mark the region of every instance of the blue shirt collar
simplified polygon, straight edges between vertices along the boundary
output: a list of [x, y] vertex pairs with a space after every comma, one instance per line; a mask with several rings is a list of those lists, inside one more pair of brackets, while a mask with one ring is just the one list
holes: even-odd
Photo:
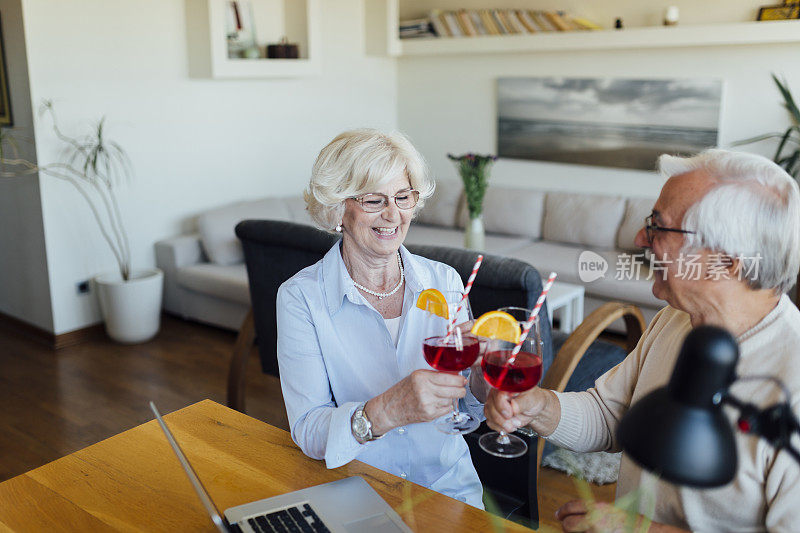
[[[341, 255], [341, 239], [326, 253], [322, 261], [322, 288], [330, 315], [334, 315], [342, 307], [345, 297], [355, 304], [361, 304], [363, 300], [346, 268]], [[402, 244], [400, 248], [401, 259], [403, 263], [404, 273], [407, 288], [415, 294], [421, 292], [424, 288], [432, 286], [429, 272], [425, 269], [420, 267], [416, 258]]]

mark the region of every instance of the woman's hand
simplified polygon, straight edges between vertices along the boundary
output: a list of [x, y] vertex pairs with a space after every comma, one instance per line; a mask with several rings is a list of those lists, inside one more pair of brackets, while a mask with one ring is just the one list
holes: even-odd
[[493, 389], [489, 393], [484, 410], [488, 425], [493, 429], [500, 431], [512, 432], [520, 427], [530, 425], [533, 430], [544, 436], [550, 435], [556, 428], [560, 419], [560, 405], [554, 393], [548, 390], [536, 387], [517, 395], [513, 395]]
[[458, 374], [425, 370], [416, 370], [382, 394], [368, 401], [365, 408], [367, 418], [371, 421], [373, 434], [379, 436], [396, 427], [414, 423], [429, 422], [452, 411], [452, 401], [464, 397], [466, 393], [466, 378]]

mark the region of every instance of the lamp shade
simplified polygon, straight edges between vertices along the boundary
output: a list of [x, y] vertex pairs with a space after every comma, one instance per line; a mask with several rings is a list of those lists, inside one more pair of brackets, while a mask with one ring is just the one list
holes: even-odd
[[669, 482], [696, 487], [714, 487], [728, 484], [736, 474], [737, 458], [733, 429], [714, 398], [717, 393], [725, 392], [735, 378], [735, 367], [739, 356], [737, 342], [726, 330], [711, 326], [701, 326], [691, 331], [684, 342], [668, 385], [655, 390], [634, 404], [620, 422], [617, 436], [622, 447], [631, 458], [643, 467], [656, 473]]

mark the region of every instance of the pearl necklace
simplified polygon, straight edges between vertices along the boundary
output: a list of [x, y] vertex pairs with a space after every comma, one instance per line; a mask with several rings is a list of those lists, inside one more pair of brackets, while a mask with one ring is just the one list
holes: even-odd
[[392, 295], [398, 291], [402, 285], [404, 281], [404, 271], [399, 251], [397, 253], [397, 260], [400, 272], [400, 279], [398, 283], [391, 291], [384, 293], [377, 292], [370, 289], [354, 281], [353, 282], [356, 287], [361, 290], [371, 295], [376, 296], [380, 300], [387, 297]]

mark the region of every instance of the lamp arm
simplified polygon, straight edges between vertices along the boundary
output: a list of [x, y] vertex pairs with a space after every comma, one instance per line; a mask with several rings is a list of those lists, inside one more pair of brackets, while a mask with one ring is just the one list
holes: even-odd
[[763, 409], [754, 404], [740, 400], [727, 391], [718, 396], [716, 403], [730, 406], [736, 409], [739, 413], [737, 424], [738, 429], [744, 433], [752, 434], [762, 438], [772, 445], [777, 450], [786, 450], [800, 465], [800, 451], [791, 442], [791, 436], [795, 434], [800, 435], [800, 421], [791, 409], [789, 392], [782, 383], [775, 378], [764, 378], [779, 383], [786, 396], [786, 400]]

